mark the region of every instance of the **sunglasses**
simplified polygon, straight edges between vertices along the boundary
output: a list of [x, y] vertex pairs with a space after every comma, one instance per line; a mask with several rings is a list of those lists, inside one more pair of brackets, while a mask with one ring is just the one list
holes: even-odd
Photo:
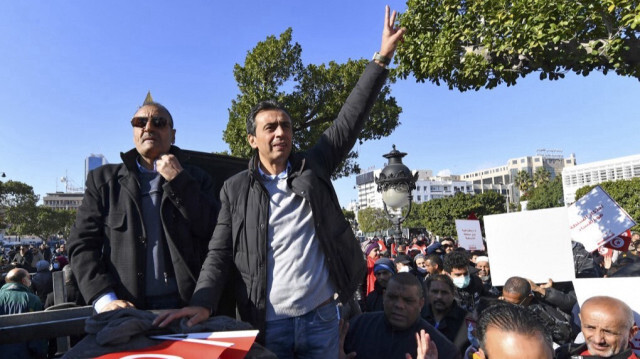
[[169, 120], [163, 117], [158, 117], [154, 116], [150, 117], [145, 117], [139, 116], [141, 117], [133, 117], [130, 124], [134, 127], [145, 128], [150, 119], [152, 124], [156, 128], [161, 129], [165, 127], [169, 124]]

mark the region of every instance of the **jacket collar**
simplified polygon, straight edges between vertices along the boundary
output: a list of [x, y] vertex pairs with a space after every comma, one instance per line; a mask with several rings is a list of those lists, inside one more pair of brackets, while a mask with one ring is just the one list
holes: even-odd
[[[293, 178], [300, 175], [305, 167], [306, 161], [305, 157], [300, 153], [291, 153], [288, 159], [288, 161], [291, 166], [291, 168], [287, 178]], [[248, 164], [249, 174], [254, 180], [261, 178], [260, 172], [258, 168], [259, 164], [259, 159], [257, 151], [254, 152]]]

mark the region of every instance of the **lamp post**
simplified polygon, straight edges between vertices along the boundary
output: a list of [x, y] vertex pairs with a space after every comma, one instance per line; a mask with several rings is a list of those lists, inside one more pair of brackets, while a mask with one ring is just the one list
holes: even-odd
[[[416, 183], [418, 174], [413, 175], [410, 169], [402, 163], [402, 158], [408, 154], [397, 151], [394, 144], [392, 151], [382, 156], [388, 159], [388, 162], [381, 172], [379, 177], [374, 179], [377, 185], [377, 191], [381, 192], [385, 213], [395, 227], [395, 233], [394, 237], [397, 245], [399, 244], [399, 238], [402, 238], [401, 225], [411, 212], [412, 200], [412, 192], [416, 187]], [[397, 216], [389, 213], [388, 207], [401, 212]], [[408, 207], [406, 214], [402, 216], [401, 208]]]

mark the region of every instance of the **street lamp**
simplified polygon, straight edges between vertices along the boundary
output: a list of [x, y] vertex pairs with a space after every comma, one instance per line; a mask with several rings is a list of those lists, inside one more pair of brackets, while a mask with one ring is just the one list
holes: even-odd
[[[402, 163], [402, 158], [408, 154], [397, 151], [394, 144], [392, 151], [382, 156], [388, 159], [388, 162], [381, 172], [379, 177], [375, 178], [377, 186], [377, 191], [381, 192], [385, 213], [394, 225], [396, 234], [395, 236], [396, 244], [399, 244], [399, 238], [402, 238], [401, 224], [407, 217], [411, 211], [412, 199], [412, 192], [416, 187], [416, 183], [418, 176], [417, 172], [414, 176], [410, 169]], [[389, 213], [388, 206], [400, 212], [397, 216]], [[406, 214], [402, 217], [401, 210], [401, 208], [408, 207]]]

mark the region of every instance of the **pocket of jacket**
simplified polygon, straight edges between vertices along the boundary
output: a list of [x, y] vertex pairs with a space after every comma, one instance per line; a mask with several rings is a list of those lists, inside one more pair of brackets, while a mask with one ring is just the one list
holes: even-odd
[[107, 226], [108, 227], [113, 230], [124, 230], [126, 226], [126, 213], [122, 212], [111, 212], [108, 216], [106, 221], [105, 222]]

